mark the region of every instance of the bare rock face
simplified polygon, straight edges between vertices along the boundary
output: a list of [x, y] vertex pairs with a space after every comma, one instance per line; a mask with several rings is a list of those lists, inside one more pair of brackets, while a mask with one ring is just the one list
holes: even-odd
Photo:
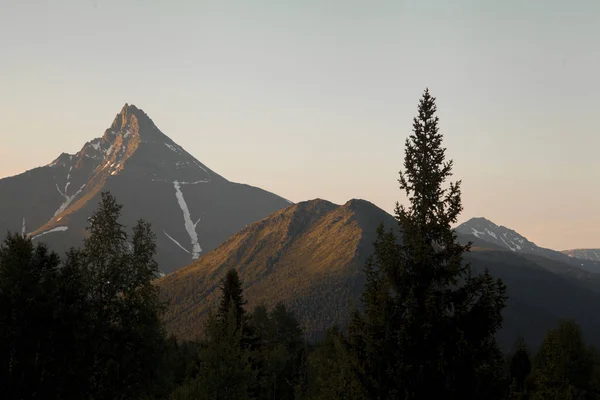
[[124, 205], [122, 223], [132, 227], [138, 218], [151, 222], [157, 236], [158, 254], [157, 259], [163, 272], [168, 273], [188, 264], [216, 247], [245, 226], [289, 205], [289, 201], [258, 188], [231, 182], [208, 168], [162, 132], [144, 112], [133, 105], [125, 104], [103, 135], [86, 143], [77, 154], [64, 153], [49, 164], [0, 181], [0, 239], [9, 231], [27, 233], [35, 240], [42, 240], [58, 251], [80, 245], [86, 233], [87, 220], [98, 204], [101, 191], [108, 190]]

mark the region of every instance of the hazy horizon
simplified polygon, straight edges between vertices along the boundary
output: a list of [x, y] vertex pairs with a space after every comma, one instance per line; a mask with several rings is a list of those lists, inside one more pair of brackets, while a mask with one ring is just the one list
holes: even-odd
[[600, 247], [599, 188], [594, 184], [599, 170], [600, 123], [593, 118], [600, 103], [600, 52], [595, 51], [600, 33], [600, 3], [589, 1], [504, 2], [492, 5], [476, 1], [407, 1], [251, 2], [208, 2], [178, 1], [155, 4], [139, 1], [84, 1], [26, 2], [9, 0], [0, 15], [4, 62], [0, 66], [0, 116], [3, 122], [0, 152], [0, 178], [52, 162], [61, 152], [76, 153], [85, 142], [101, 135], [125, 102], [143, 109], [163, 132], [213, 170], [230, 180], [257, 186], [296, 202], [320, 197], [341, 205], [352, 198], [364, 198], [391, 213], [396, 200], [405, 201], [396, 181], [403, 160], [404, 140], [410, 132], [419, 99], [426, 86], [436, 98], [448, 157], [455, 161], [455, 179], [462, 179], [464, 210], [460, 222], [479, 215], [519, 232], [540, 246], [558, 249]]

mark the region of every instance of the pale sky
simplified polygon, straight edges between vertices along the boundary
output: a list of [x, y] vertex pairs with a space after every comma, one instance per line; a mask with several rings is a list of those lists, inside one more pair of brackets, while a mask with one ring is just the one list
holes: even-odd
[[437, 97], [440, 121], [448, 156], [455, 160], [455, 176], [463, 180], [464, 220], [479, 215], [516, 230], [539, 245], [553, 248], [600, 247], [600, 156], [600, 1], [376, 0], [242, 0], [238, 1], [166, 0], [0, 0], [0, 176], [13, 175], [50, 162], [62, 152], [76, 153], [86, 141], [101, 135], [126, 101], [144, 109], [162, 131], [211, 168], [230, 180], [263, 187], [295, 202], [319, 197], [341, 204], [352, 198], [364, 198], [391, 212], [396, 200], [405, 201], [396, 181], [403, 159], [403, 146], [425, 86]]

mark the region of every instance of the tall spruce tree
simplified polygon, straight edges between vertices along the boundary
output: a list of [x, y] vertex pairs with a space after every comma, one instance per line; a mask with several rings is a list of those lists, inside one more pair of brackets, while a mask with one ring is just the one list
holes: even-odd
[[530, 375], [532, 366], [531, 365], [530, 353], [525, 342], [523, 337], [520, 335], [515, 343], [514, 348], [509, 360], [509, 382], [511, 386], [514, 381], [514, 388], [511, 392], [524, 392], [526, 379]]
[[452, 174], [453, 161], [447, 161], [438, 126], [435, 98], [426, 90], [419, 104], [418, 113], [413, 122], [413, 133], [406, 139], [404, 166], [399, 178], [400, 188], [406, 192], [410, 206], [396, 205], [396, 216], [403, 235], [401, 244], [393, 232], [379, 229], [373, 257], [368, 261], [365, 272], [367, 280], [362, 298], [365, 311], [355, 314], [349, 328], [349, 348], [354, 361], [354, 369], [363, 391], [362, 398], [375, 399], [469, 399], [492, 398], [501, 391], [497, 388], [502, 377], [502, 357], [494, 337], [502, 322], [501, 312], [505, 305], [505, 286], [487, 272], [478, 276], [473, 276], [469, 265], [463, 261], [463, 255], [471, 246], [458, 244], [456, 233], [451, 227], [462, 210], [460, 181], [444, 184]]
[[247, 302], [243, 297], [243, 293], [242, 284], [236, 269], [230, 269], [221, 283], [220, 289], [222, 293], [217, 314], [217, 318], [221, 320], [227, 320], [230, 310], [233, 310], [233, 314], [235, 317], [237, 327], [240, 328], [243, 324], [247, 324], [247, 316], [244, 308]]
[[249, 318], [244, 308], [246, 302], [243, 297], [242, 283], [236, 271], [232, 269], [228, 271], [220, 286], [221, 296], [217, 314], [208, 316], [204, 330], [204, 337], [199, 347], [200, 370], [196, 380], [186, 386], [193, 399], [230, 400], [245, 400], [251, 398], [256, 375], [252, 368], [252, 356], [250, 346], [251, 341], [249, 335]]

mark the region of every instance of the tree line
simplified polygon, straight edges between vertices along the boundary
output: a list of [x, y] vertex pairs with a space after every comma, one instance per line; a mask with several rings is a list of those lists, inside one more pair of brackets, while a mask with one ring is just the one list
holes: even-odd
[[158, 275], [155, 237], [148, 222], [140, 220], [129, 234], [119, 222], [121, 207], [110, 193], [102, 193], [100, 204], [90, 220], [83, 247], [71, 249], [62, 259], [43, 244], [35, 244], [23, 235], [10, 233], [0, 247], [0, 391], [6, 399], [168, 399], [172, 400], [319, 399], [385, 400], [456, 399], [600, 399], [600, 359], [595, 349], [587, 346], [575, 321], [564, 321], [548, 332], [541, 346], [533, 353], [520, 337], [509, 354], [503, 354], [495, 340], [507, 298], [505, 285], [486, 271], [476, 276], [462, 258], [471, 245], [460, 245], [452, 228], [462, 210], [461, 181], [447, 182], [452, 175], [453, 162], [447, 159], [439, 130], [435, 98], [426, 90], [421, 98], [411, 134], [406, 140], [404, 163], [398, 182], [411, 204], [407, 208], [397, 202], [395, 216], [401, 228], [402, 238], [380, 226], [372, 255], [365, 266], [366, 281], [359, 308], [352, 311], [349, 326], [330, 329], [321, 341], [307, 342], [296, 316], [281, 303], [270, 309], [262, 305], [247, 311], [241, 280], [235, 268], [227, 271], [221, 283], [219, 307], [209, 315], [196, 341], [179, 341], [166, 333], [161, 317], [165, 308], [154, 281]]

